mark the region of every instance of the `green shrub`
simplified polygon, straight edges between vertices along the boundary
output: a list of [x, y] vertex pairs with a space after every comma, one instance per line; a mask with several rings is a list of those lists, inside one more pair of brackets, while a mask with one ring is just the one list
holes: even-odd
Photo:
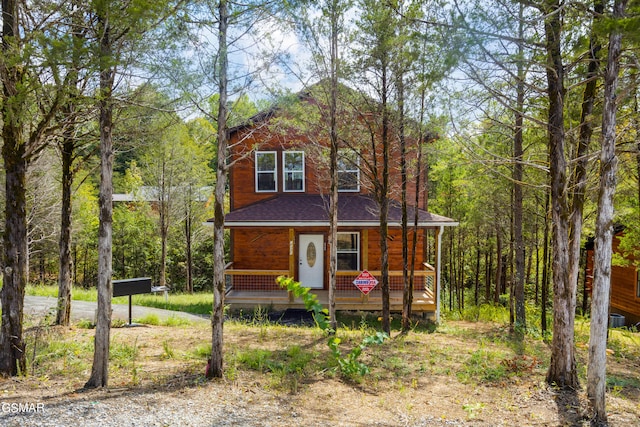
[[276, 282], [282, 287], [293, 293], [294, 296], [303, 298], [306, 309], [311, 312], [317, 326], [321, 329], [331, 334], [327, 343], [335, 360], [336, 360], [341, 373], [345, 377], [351, 379], [358, 376], [363, 376], [369, 373], [369, 369], [367, 365], [357, 360], [367, 346], [375, 344], [382, 344], [385, 340], [389, 338], [387, 334], [382, 332], [378, 332], [374, 335], [366, 336], [361, 343], [349, 352], [346, 357], [343, 357], [339, 348], [341, 339], [332, 334], [336, 333], [330, 327], [328, 316], [328, 310], [319, 303], [317, 295], [311, 293], [309, 288], [304, 287], [299, 283], [290, 278], [279, 276]]

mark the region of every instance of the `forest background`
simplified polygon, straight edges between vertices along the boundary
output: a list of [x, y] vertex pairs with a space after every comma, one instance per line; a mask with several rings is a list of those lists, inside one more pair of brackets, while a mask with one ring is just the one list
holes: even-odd
[[[70, 279], [75, 286], [92, 287], [99, 281], [99, 151], [107, 118], [112, 120], [114, 193], [131, 195], [130, 200], [113, 204], [113, 279], [147, 275], [176, 291], [210, 290], [213, 286], [213, 239], [202, 222], [211, 216], [212, 191], [220, 163], [216, 163], [221, 105], [230, 107], [225, 129], [239, 123], [291, 92], [297, 92], [328, 76], [328, 33], [338, 34], [340, 80], [365, 98], [370, 98], [407, 117], [439, 137], [421, 147], [427, 167], [428, 209], [461, 222], [443, 238], [444, 305], [452, 311], [486, 303], [510, 305], [515, 319], [519, 310], [540, 311], [540, 331], [548, 331], [547, 309], [590, 311], [586, 292], [578, 292], [579, 301], [550, 305], [562, 280], [558, 255], [569, 242], [578, 246], [595, 233], [604, 141], [614, 141], [617, 155], [615, 221], [628, 227], [622, 245], [631, 255], [640, 245], [640, 161], [639, 150], [637, 2], [469, 2], [328, 2], [342, 17], [334, 22], [324, 9], [299, 2], [282, 3], [136, 2], [96, 1], [88, 3], [44, 1], [7, 3], [4, 13], [2, 71], [3, 84], [4, 238], [4, 281], [13, 280], [12, 253], [17, 240], [23, 241], [27, 276], [17, 282], [48, 283]], [[222, 3], [230, 7], [229, 45], [220, 51], [217, 13]], [[229, 71], [229, 101], [220, 104], [221, 66], [218, 58], [229, 55], [224, 75]], [[614, 138], [604, 134], [607, 104], [614, 99]], [[26, 222], [25, 237], [16, 240], [12, 217], [21, 211]], [[558, 228], [574, 230], [560, 240]], [[584, 283], [583, 278], [571, 276], [566, 283]]]
[[[460, 28], [447, 28], [449, 9], [436, 21], [417, 24], [425, 37], [431, 30], [433, 42], [419, 48], [425, 56], [415, 59], [428, 72], [416, 73], [407, 85], [410, 111], [423, 112], [425, 125], [440, 137], [424, 147], [427, 158], [429, 211], [459, 220], [460, 226], [447, 231], [443, 251], [445, 306], [450, 310], [490, 302], [506, 304], [514, 270], [513, 202], [514, 192], [513, 118], [516, 111], [517, 13], [504, 5], [497, 9], [505, 15], [487, 14], [484, 7], [464, 15], [470, 22], [455, 21]], [[118, 104], [115, 123], [114, 193], [121, 194], [114, 199], [114, 278], [148, 275], [178, 291], [212, 290], [212, 242], [204, 221], [212, 217], [210, 206], [215, 175], [215, 122], [217, 94], [210, 97], [203, 90], [196, 108], [178, 95], [165, 76], [150, 63], [130, 62], [117, 87]], [[531, 39], [526, 59], [527, 72], [523, 162], [523, 230], [526, 259], [527, 301], [539, 307], [543, 287], [544, 253], [550, 226], [545, 200], [549, 194], [545, 88], [542, 81], [545, 64], [540, 64], [541, 46]], [[232, 103], [232, 127], [271, 105], [289, 91], [296, 92], [322, 79], [308, 61], [311, 54], [286, 24], [272, 16], [255, 31], [261, 35], [270, 34], [270, 52], [262, 44], [241, 49], [236, 58], [264, 72], [262, 80], [248, 84], [246, 79], [259, 80], [254, 76], [240, 76]], [[58, 279], [62, 166], [60, 133], [53, 132], [29, 165], [27, 184], [29, 279], [30, 283], [55, 283]], [[96, 125], [92, 120], [90, 82], [86, 82], [82, 128], [75, 136], [74, 166], [72, 243], [75, 286], [95, 286], [97, 271], [97, 191], [99, 183]], [[640, 161], [636, 133], [638, 127], [635, 47], [629, 44], [625, 49], [620, 130], [617, 147], [620, 158], [616, 204], [616, 222], [628, 226], [624, 247], [631, 253], [640, 241], [637, 235]], [[581, 97], [587, 74], [588, 22], [576, 16], [574, 25], [564, 24], [569, 32], [566, 46], [574, 49], [565, 54], [574, 74], [567, 96], [567, 139], [577, 141], [580, 127]], [[583, 242], [594, 233], [597, 196], [597, 149], [599, 135], [593, 136], [588, 181]], [[162, 263], [163, 227], [166, 231], [166, 278], [161, 280]], [[458, 34], [458, 46], [438, 46], [438, 40]], [[148, 202], [166, 200], [166, 219]], [[193, 284], [188, 284], [187, 254], [192, 251]], [[343, 75], [343, 81], [355, 84], [369, 76]], [[470, 25], [495, 26], [479, 37]], [[578, 309], [588, 311], [588, 299], [581, 293]], [[141, 55], [160, 54], [147, 48]], [[527, 34], [534, 38], [536, 27], [532, 26]], [[247, 47], [256, 40], [248, 33]], [[597, 109], [591, 120], [598, 127]], [[180, 75], [185, 79], [194, 79], [194, 75]], [[370, 93], [371, 88], [356, 86]], [[467, 30], [467, 39], [459, 35]]]

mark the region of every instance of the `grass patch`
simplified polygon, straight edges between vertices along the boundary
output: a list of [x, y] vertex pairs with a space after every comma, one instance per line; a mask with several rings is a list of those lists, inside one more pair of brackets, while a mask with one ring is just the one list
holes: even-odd
[[136, 323], [144, 324], [149, 325], [160, 325], [161, 323], [159, 316], [155, 314], [151, 313], [150, 313], [141, 318], [134, 319], [133, 322]]
[[193, 358], [207, 360], [209, 357], [211, 353], [211, 344], [201, 344], [203, 345], [199, 345], [193, 349], [190, 353]]
[[[175, 294], [169, 294], [167, 302], [162, 295], [137, 295], [133, 296], [133, 304], [137, 305], [157, 308], [174, 311], [180, 311], [200, 315], [205, 315], [210, 316], [212, 311], [213, 293], [182, 294], [179, 293]], [[127, 299], [122, 303], [127, 303]]]
[[457, 377], [461, 382], [466, 384], [471, 383], [497, 383], [509, 378], [509, 372], [503, 361], [505, 358], [505, 353], [498, 351], [481, 348], [472, 352], [463, 364], [462, 368], [457, 372]]
[[[509, 333], [508, 323], [495, 322], [494, 308], [488, 307], [485, 313], [479, 308], [478, 318], [489, 317], [491, 321], [479, 320], [475, 323], [446, 319], [435, 329], [427, 327], [428, 322], [420, 320], [408, 334], [399, 336], [400, 323], [394, 323], [393, 338], [380, 345], [368, 347], [361, 360], [371, 368], [371, 375], [356, 380], [347, 375], [340, 375], [338, 362], [327, 347], [327, 336], [317, 328], [282, 326], [270, 321], [264, 310], [256, 310], [250, 320], [233, 320], [225, 322], [225, 375], [228, 381], [249, 381], [260, 386], [295, 393], [311, 381], [320, 382], [329, 378], [352, 385], [355, 381], [365, 389], [385, 387], [409, 393], [430, 381], [469, 384], [472, 388], [479, 384], [509, 387], [514, 384], [530, 381], [533, 385], [544, 383], [544, 376], [550, 356], [548, 347], [539, 336], [528, 334], [520, 342]], [[188, 329], [128, 328], [117, 331], [111, 342], [110, 383], [119, 385], [138, 384], [141, 376], [143, 381], [172, 382], [177, 378], [200, 379], [211, 350], [210, 325], [196, 323]], [[93, 356], [93, 333], [90, 322], [82, 322], [69, 329], [48, 326], [41, 319], [37, 324], [26, 328], [28, 375], [38, 378], [69, 378], [76, 386], [87, 379]], [[607, 386], [609, 393], [634, 402], [640, 392], [640, 382], [628, 368], [640, 362], [640, 334], [624, 329], [610, 330], [608, 347], [614, 351], [609, 360], [615, 369], [608, 370]], [[366, 336], [381, 329], [377, 316], [369, 313], [340, 313], [337, 335], [342, 341], [342, 358]], [[586, 370], [586, 343], [589, 337], [589, 319], [576, 317], [577, 365], [583, 384]], [[185, 299], [180, 304], [193, 306], [200, 303], [210, 305], [207, 294], [194, 295], [170, 295], [168, 305], [164, 301], [164, 297], [149, 295], [142, 298], [157, 302], [165, 308], [171, 305], [172, 298]], [[156, 314], [135, 320], [139, 323], [162, 326], [189, 326], [189, 321], [176, 317], [161, 320]], [[479, 406], [480, 401], [460, 399], [458, 403], [467, 413], [469, 419], [483, 415], [489, 409]]]
[[614, 351], [615, 358], [631, 360], [636, 362], [640, 361], [640, 333], [631, 330], [618, 328], [619, 329], [609, 329], [609, 337], [607, 347]]
[[36, 376], [63, 375], [69, 375], [80, 374], [90, 368], [89, 360], [93, 353], [93, 347], [90, 341], [82, 340], [69, 340], [58, 330], [51, 328], [44, 328], [38, 331], [34, 328], [31, 333], [26, 335], [26, 339], [28, 374]]
[[614, 375], [607, 376], [606, 383], [607, 387], [612, 389], [617, 387], [620, 388], [635, 388], [640, 389], [640, 379], [638, 378], [622, 377]]
[[245, 350], [239, 350], [234, 353], [229, 361], [230, 371], [234, 376], [237, 371], [243, 368], [264, 373], [268, 375], [270, 388], [285, 390], [292, 393], [296, 393], [299, 389], [301, 382], [319, 368], [311, 363], [317, 356], [315, 352], [304, 350], [299, 345], [294, 345], [282, 350], [273, 351], [261, 348]]
[[[181, 311], [199, 315], [210, 315], [212, 311], [213, 293], [201, 293], [191, 294], [173, 293], [168, 295], [167, 302], [163, 295], [144, 294], [140, 295], [133, 295], [131, 304], [164, 309], [174, 311]], [[49, 297], [57, 298], [58, 290], [57, 286], [47, 285], [28, 285], [25, 291], [26, 295]], [[95, 302], [97, 300], [97, 293], [96, 289], [86, 289], [75, 287], [72, 290], [72, 300]], [[128, 296], [123, 296], [112, 298], [112, 304], [128, 304]]]
[[[28, 284], [25, 289], [25, 294], [33, 296], [52, 297], [57, 298], [58, 294], [58, 287], [54, 285], [38, 285]], [[76, 287], [74, 287], [72, 291], [72, 299], [82, 301], [97, 301], [97, 293], [96, 289], [87, 289]]]
[[164, 319], [160, 319], [158, 315], [153, 313], [149, 313], [143, 317], [134, 319], [133, 322], [136, 323], [148, 325], [163, 326], [188, 326], [194, 323], [190, 321], [191, 320], [176, 316], [170, 316]]
[[116, 367], [123, 368], [129, 368], [135, 365], [135, 362], [139, 351], [137, 345], [137, 341], [132, 345], [127, 343], [119, 342], [112, 340], [110, 347], [110, 362], [114, 364]]

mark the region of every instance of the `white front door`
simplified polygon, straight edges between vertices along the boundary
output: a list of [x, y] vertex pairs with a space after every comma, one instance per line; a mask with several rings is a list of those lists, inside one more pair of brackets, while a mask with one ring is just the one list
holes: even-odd
[[310, 288], [324, 288], [324, 236], [321, 234], [300, 234], [299, 239], [299, 280], [303, 286]]

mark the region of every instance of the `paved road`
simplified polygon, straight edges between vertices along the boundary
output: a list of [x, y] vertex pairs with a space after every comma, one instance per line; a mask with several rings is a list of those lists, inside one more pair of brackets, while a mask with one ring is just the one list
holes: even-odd
[[[133, 319], [141, 318], [154, 313], [161, 321], [173, 317], [183, 318], [195, 322], [209, 322], [208, 318], [195, 315], [188, 313], [161, 309], [141, 306], [132, 306], [132, 315]], [[57, 304], [57, 299], [52, 297], [32, 296], [25, 296], [24, 311], [24, 315], [39, 316], [45, 316], [50, 310], [55, 313], [55, 308]], [[79, 301], [73, 300], [72, 305], [71, 314], [72, 320], [86, 320], [95, 321], [96, 303], [94, 302]], [[112, 304], [113, 313], [111, 319], [120, 319], [128, 322], [128, 305], [116, 304]]]

